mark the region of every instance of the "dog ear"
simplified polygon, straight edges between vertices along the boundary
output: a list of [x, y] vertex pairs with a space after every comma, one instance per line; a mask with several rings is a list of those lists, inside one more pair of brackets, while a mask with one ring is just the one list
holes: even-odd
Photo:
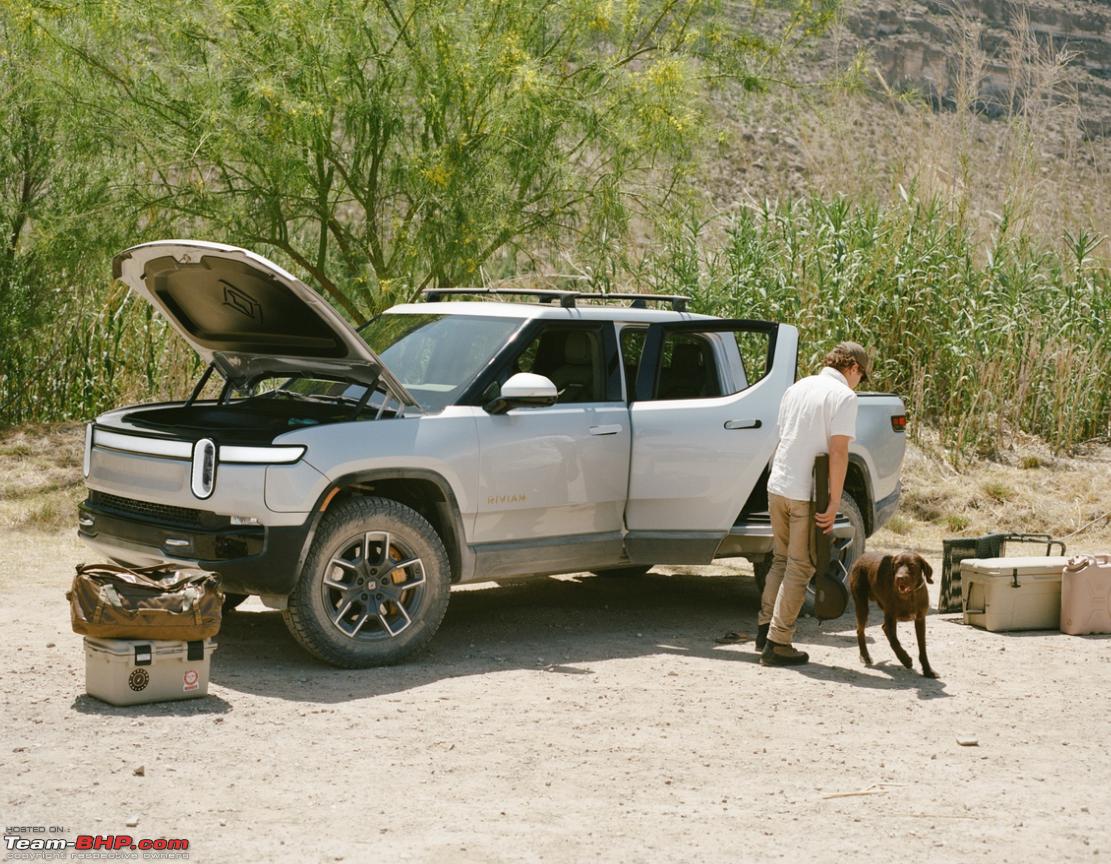
[[933, 572], [931, 567], [922, 555], [916, 555], [921, 569], [927, 582], [933, 584], [932, 575]]
[[884, 555], [879, 563], [876, 574], [876, 580], [877, 584], [889, 585], [893, 583], [894, 577], [894, 556], [890, 555]]

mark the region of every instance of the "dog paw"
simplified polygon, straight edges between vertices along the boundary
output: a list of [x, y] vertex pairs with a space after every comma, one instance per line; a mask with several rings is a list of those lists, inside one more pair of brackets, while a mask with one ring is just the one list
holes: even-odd
[[897, 657], [904, 667], [910, 669], [913, 665], [911, 658], [907, 655], [902, 655]]
[[861, 662], [866, 666], [870, 667], [873, 665], [872, 660], [870, 656], [866, 654], [862, 654], [860, 657]]
[[927, 678], [936, 679], [939, 677], [937, 673], [933, 669], [929, 667], [925, 667], [922, 671], [922, 675]]

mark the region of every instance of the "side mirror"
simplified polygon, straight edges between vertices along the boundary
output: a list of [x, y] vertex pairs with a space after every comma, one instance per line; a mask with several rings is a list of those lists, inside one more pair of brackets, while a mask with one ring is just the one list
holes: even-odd
[[545, 376], [523, 372], [512, 375], [502, 386], [499, 397], [483, 406], [488, 413], [501, 414], [513, 408], [522, 407], [545, 407], [555, 404], [558, 399], [558, 392], [554, 383]]

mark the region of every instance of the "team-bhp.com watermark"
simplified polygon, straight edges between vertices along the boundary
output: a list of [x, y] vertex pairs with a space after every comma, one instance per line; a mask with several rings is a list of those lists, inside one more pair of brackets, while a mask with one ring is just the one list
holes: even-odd
[[93, 861], [146, 860], [188, 860], [190, 841], [182, 838], [138, 838], [124, 834], [79, 834], [72, 838], [42, 835], [48, 834], [67, 833], [63, 827], [7, 828], [3, 837], [4, 860], [89, 860]]

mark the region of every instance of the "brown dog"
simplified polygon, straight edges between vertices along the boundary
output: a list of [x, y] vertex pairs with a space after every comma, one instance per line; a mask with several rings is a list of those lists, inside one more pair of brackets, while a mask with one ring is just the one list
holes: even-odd
[[862, 556], [854, 563], [849, 578], [849, 587], [854, 599], [857, 621], [857, 634], [861, 659], [867, 666], [872, 663], [865, 641], [864, 633], [867, 622], [870, 599], [874, 599], [884, 613], [883, 629], [893, 650], [900, 661], [907, 669], [912, 667], [912, 660], [897, 640], [896, 622], [914, 620], [922, 672], [927, 677], [936, 678], [937, 674], [932, 669], [926, 655], [925, 619], [929, 605], [927, 583], [932, 583], [932, 569], [921, 555], [907, 553], [892, 555], [870, 553]]

